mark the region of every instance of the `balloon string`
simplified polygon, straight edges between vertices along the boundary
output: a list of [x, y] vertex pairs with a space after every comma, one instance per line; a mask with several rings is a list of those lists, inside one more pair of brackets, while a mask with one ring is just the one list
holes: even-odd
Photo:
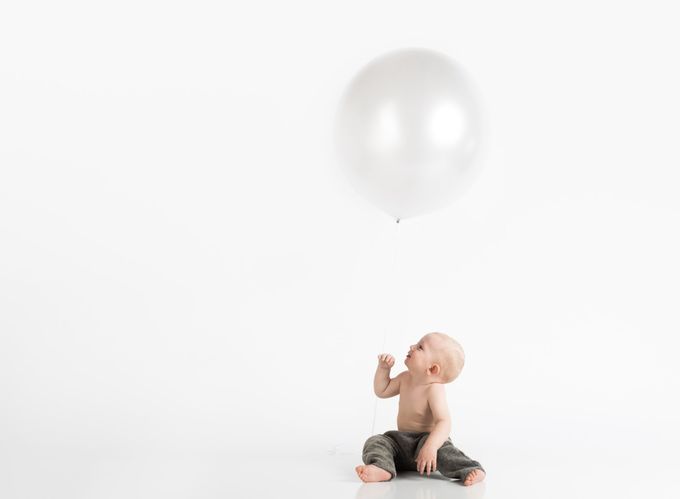
[[[392, 256], [391, 273], [394, 280], [392, 289], [396, 296], [399, 296], [399, 280], [397, 279], [399, 267], [399, 259], [398, 255], [399, 243], [399, 225], [400, 219], [397, 218], [393, 235], [394, 233], [392, 248]], [[378, 400], [377, 395], [375, 398], [372, 423], [371, 428], [370, 435], [374, 435], [377, 412]], [[383, 354], [386, 346], [388, 330], [391, 324], [384, 327], [382, 347], [379, 354]], [[390, 307], [388, 303], [387, 310], [397, 311], [401, 309], [398, 306]], [[395, 319], [394, 323], [399, 323]], [[395, 299], [392, 305], [396, 303]], [[395, 367], [396, 365], [396, 358], [395, 360]], [[395, 315], [393, 319], [397, 316]]]

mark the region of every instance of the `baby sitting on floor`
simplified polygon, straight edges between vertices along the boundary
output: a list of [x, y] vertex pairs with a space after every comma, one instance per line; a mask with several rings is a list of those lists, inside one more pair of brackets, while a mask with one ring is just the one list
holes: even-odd
[[459, 343], [444, 333], [431, 333], [426, 335], [416, 344], [411, 346], [404, 362], [408, 369], [390, 380], [390, 371], [395, 362], [394, 357], [388, 354], [378, 355], [379, 361], [374, 380], [374, 392], [380, 399], [400, 395], [397, 422], [398, 430], [372, 436], [365, 442], [362, 456], [364, 464], [355, 468], [360, 479], [365, 482], [390, 481], [398, 471], [415, 471], [429, 474], [437, 470], [445, 477], [462, 480], [465, 486], [484, 480], [485, 472], [479, 462], [472, 460], [454, 446], [449, 436], [451, 426], [444, 384], [452, 382], [460, 373], [464, 364], [464, 352]]

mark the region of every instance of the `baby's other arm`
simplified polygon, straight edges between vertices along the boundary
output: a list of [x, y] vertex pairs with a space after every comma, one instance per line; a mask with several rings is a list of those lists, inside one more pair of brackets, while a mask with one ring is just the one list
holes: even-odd
[[378, 356], [379, 361], [374, 380], [374, 393], [380, 398], [390, 398], [400, 393], [401, 374], [390, 380], [390, 371], [395, 362], [394, 357], [388, 354], [382, 354]]
[[421, 475], [426, 471], [428, 475], [437, 469], [437, 451], [448, 438], [451, 427], [451, 423], [446, 399], [446, 395], [444, 385], [438, 383], [434, 383], [429, 386], [427, 397], [428, 399], [428, 404], [432, 412], [434, 421], [434, 426], [416, 458], [416, 468]]
[[433, 382], [429, 387], [427, 396], [428, 398], [428, 404], [431, 410], [433, 416], [434, 426], [425, 444], [433, 447], [438, 450], [448, 438], [451, 430], [451, 420], [446, 399], [445, 385]]

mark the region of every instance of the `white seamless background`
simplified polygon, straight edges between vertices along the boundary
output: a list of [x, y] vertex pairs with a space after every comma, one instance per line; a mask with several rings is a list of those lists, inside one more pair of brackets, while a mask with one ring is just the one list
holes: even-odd
[[[213, 451], [247, 455], [268, 447], [270, 454], [358, 453], [371, 431], [374, 406], [372, 381], [377, 355], [383, 348], [397, 357], [397, 373], [409, 344], [430, 330], [454, 335], [466, 348], [467, 364], [461, 377], [447, 388], [456, 444], [484, 462], [519, 452], [540, 458], [576, 448], [602, 458], [634, 451], [677, 460], [680, 374], [677, 362], [680, 287], [679, 67], [677, 18], [672, 2], [393, 2], [192, 2], [124, 1], [106, 5], [69, 0], [58, 2], [10, 1], [0, 5], [0, 459], [9, 463], [16, 455]], [[460, 61], [477, 80], [489, 114], [489, 147], [482, 171], [463, 197], [442, 211], [396, 224], [352, 191], [331, 148], [332, 119], [342, 90], [358, 69], [376, 55], [404, 46], [439, 50]], [[378, 402], [375, 432], [395, 428], [396, 398]]]

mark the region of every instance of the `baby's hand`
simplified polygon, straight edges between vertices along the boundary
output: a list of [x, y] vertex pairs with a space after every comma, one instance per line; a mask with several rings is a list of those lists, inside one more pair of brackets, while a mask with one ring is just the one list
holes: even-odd
[[395, 362], [395, 360], [393, 356], [389, 354], [381, 354], [378, 356], [379, 362], [379, 366], [377, 367], [384, 369], [388, 369], [388, 370], [392, 368]]

